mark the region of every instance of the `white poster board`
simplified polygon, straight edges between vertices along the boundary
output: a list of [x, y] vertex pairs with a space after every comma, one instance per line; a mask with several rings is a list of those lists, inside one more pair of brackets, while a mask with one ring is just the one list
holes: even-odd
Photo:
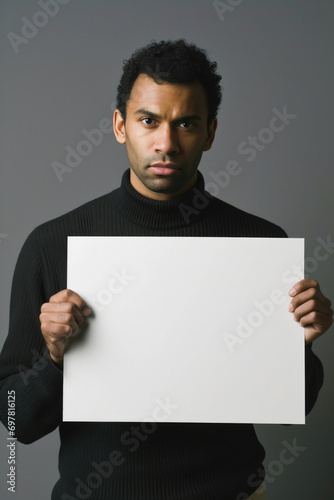
[[68, 287], [83, 297], [94, 311], [86, 329], [70, 343], [64, 362], [64, 400], [63, 417], [65, 421], [137, 421], [252, 423], [304, 423], [304, 331], [288, 311], [289, 289], [303, 277], [304, 239], [250, 238], [153, 237], [70, 237], [68, 244]]

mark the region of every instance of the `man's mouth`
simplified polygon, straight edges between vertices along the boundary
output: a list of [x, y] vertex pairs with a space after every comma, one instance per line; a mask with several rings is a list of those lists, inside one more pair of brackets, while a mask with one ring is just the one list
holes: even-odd
[[149, 170], [158, 175], [168, 176], [171, 175], [175, 175], [180, 171], [180, 167], [179, 167], [175, 164], [171, 163], [167, 163], [160, 162], [149, 165]]

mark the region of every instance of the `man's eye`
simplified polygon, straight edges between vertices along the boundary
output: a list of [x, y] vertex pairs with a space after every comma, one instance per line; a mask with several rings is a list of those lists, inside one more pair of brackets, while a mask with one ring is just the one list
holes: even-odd
[[146, 125], [150, 125], [154, 123], [156, 121], [152, 118], [145, 117], [147, 118], [143, 118], [141, 121]]
[[195, 125], [191, 122], [183, 121], [185, 122], [180, 122], [180, 124], [179, 124], [181, 128], [185, 128], [187, 129], [192, 127], [193, 126]]

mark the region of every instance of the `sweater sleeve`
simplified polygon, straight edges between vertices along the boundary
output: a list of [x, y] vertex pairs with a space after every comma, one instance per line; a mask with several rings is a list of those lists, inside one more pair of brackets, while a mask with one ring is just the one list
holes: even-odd
[[62, 417], [62, 373], [51, 360], [43, 337], [40, 328], [39, 317], [41, 305], [50, 299], [47, 293], [47, 271], [44, 263], [42, 245], [38, 238], [38, 230], [34, 230], [27, 239], [20, 253], [14, 273], [11, 296], [9, 331], [0, 356], [0, 418], [7, 428], [8, 393], [15, 390], [15, 438], [24, 443], [30, 443], [53, 431], [60, 424]]
[[323, 384], [324, 375], [322, 363], [312, 350], [312, 343], [310, 343], [305, 346], [305, 409], [306, 415], [310, 413], [315, 404], [318, 397], [319, 392]]

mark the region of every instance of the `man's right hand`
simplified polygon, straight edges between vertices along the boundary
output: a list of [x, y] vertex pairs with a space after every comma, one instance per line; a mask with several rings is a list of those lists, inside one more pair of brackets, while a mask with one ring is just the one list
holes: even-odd
[[42, 333], [45, 340], [52, 359], [56, 364], [62, 364], [65, 349], [70, 337], [77, 335], [86, 318], [92, 313], [86, 302], [76, 293], [69, 289], [65, 289], [52, 296], [48, 302], [43, 304], [41, 308], [40, 320]]

